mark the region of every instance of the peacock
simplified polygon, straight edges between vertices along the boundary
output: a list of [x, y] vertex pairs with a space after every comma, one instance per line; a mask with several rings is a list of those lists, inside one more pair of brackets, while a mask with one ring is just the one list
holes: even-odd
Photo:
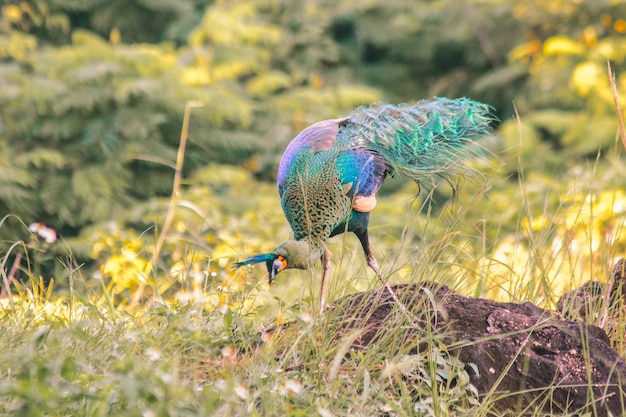
[[285, 242], [269, 253], [255, 256], [234, 264], [235, 268], [265, 261], [271, 285], [278, 273], [286, 269], [309, 269], [321, 260], [323, 269], [320, 300], [321, 308], [325, 305], [326, 287], [330, 264], [330, 254], [325, 245], [331, 237], [346, 232], [353, 232], [360, 242], [368, 264], [388, 289], [387, 283], [381, 275], [369, 241], [368, 228], [370, 213], [376, 206], [376, 194], [386, 177], [398, 173], [418, 182], [427, 176], [437, 175], [448, 178], [463, 171], [461, 161], [473, 154], [468, 145], [473, 141], [489, 134], [493, 119], [490, 106], [465, 98], [453, 99], [437, 98], [399, 105], [379, 103], [357, 108], [346, 117], [321, 121], [306, 128], [291, 141], [282, 155], [277, 174], [278, 191], [283, 211], [293, 231], [293, 239]]

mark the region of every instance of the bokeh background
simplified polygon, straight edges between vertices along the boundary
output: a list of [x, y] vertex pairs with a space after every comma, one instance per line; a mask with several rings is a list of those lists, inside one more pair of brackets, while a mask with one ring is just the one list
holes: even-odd
[[[375, 101], [406, 102], [437, 96], [467, 97], [490, 104], [499, 120], [494, 136], [483, 141], [485, 159], [474, 163], [484, 177], [465, 182], [455, 199], [445, 186], [416, 198], [417, 186], [396, 180], [388, 183], [372, 220], [374, 245], [384, 269], [398, 279], [423, 278], [436, 267], [455, 271], [454, 286], [467, 293], [509, 300], [530, 299], [548, 306], [563, 291], [585, 280], [605, 277], [612, 262], [626, 252], [625, 162], [607, 64], [613, 69], [618, 99], [626, 106], [626, 2], [617, 0], [237, 0], [211, 1], [189, 0], [4, 0], [0, 16], [0, 245], [5, 280], [51, 282], [62, 291], [79, 272], [86, 287], [105, 285], [121, 305], [131, 306], [156, 296], [180, 302], [200, 298], [209, 308], [223, 306], [265, 289], [262, 270], [234, 272], [228, 265], [252, 253], [267, 252], [290, 235], [273, 182], [281, 152], [297, 131], [319, 120], [347, 114], [352, 108]], [[347, 292], [368, 287], [361, 277], [369, 274], [350, 237], [334, 246], [336, 276], [352, 276]], [[203, 106], [191, 108], [180, 188], [172, 195], [185, 109], [190, 100]], [[302, 276], [295, 272], [275, 290], [301, 294]], [[42, 227], [53, 229], [58, 239], [46, 241]], [[170, 202], [175, 202], [169, 227], [163, 227]]]

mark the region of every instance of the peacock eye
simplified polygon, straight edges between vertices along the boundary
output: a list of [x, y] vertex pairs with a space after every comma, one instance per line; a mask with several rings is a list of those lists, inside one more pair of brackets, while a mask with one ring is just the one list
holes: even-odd
[[282, 271], [283, 270], [287, 267], [287, 260], [282, 256], [277, 256], [275, 260], [274, 259], [274, 264], [277, 271], [278, 272]]

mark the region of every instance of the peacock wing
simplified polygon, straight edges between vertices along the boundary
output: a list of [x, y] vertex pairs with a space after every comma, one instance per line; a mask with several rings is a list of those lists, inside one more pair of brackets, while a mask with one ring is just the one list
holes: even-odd
[[325, 120], [314, 124], [306, 128], [297, 135], [290, 143], [283, 154], [279, 166], [277, 179], [279, 194], [282, 197], [284, 183], [286, 178], [298, 162], [298, 158], [302, 156], [304, 152], [312, 154], [330, 149], [336, 144], [340, 126], [348, 120], [347, 118]]
[[357, 211], [362, 212], [369, 212], [374, 209], [376, 202], [376, 193], [382, 184], [387, 175], [391, 172], [391, 168], [387, 161], [378, 153], [369, 149], [360, 147], [358, 148], [351, 148], [341, 151], [336, 160], [335, 169], [339, 176], [344, 192], [352, 201], [352, 208]]

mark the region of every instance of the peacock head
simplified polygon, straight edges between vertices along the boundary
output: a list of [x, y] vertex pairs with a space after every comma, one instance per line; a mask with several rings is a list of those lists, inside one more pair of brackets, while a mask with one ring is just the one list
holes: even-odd
[[238, 268], [242, 266], [265, 262], [268, 270], [270, 285], [275, 279], [276, 275], [285, 269], [307, 269], [314, 264], [320, 259], [322, 251], [314, 245], [310, 245], [306, 240], [289, 240], [274, 249], [271, 253], [258, 255], [249, 258], [241, 262], [234, 263], [233, 267]]

